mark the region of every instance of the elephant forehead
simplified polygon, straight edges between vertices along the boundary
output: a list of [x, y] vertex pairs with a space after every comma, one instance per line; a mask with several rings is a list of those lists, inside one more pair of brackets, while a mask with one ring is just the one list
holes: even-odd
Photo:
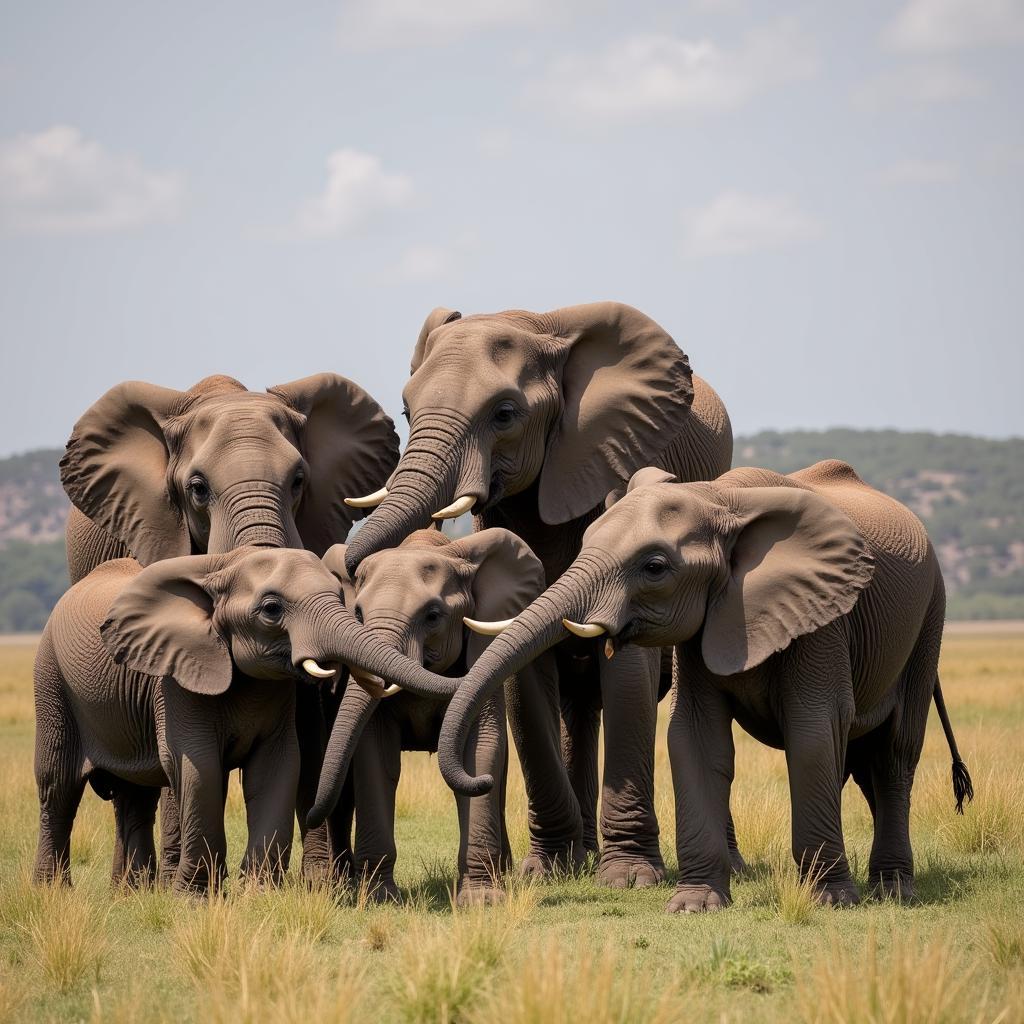
[[213, 397], [201, 403], [182, 418], [178, 426], [187, 440], [213, 440], [222, 443], [233, 438], [246, 436], [271, 443], [285, 438], [292, 443], [298, 438], [301, 416], [288, 408], [275, 396], [254, 392]]
[[317, 556], [310, 551], [295, 549], [274, 549], [270, 550], [258, 550], [247, 556], [236, 566], [244, 580], [254, 589], [268, 589], [297, 598], [320, 591], [342, 592], [340, 583]]
[[415, 550], [389, 549], [366, 558], [357, 572], [356, 582], [360, 597], [368, 600], [394, 600], [394, 595], [407, 591], [417, 600], [460, 592], [464, 585], [455, 560], [438, 555], [436, 550], [419, 551]]
[[691, 491], [686, 484], [658, 483], [629, 492], [589, 527], [584, 537], [584, 544], [598, 546], [610, 551], [619, 551], [657, 540], [679, 543], [714, 527], [715, 511], [702, 493]]

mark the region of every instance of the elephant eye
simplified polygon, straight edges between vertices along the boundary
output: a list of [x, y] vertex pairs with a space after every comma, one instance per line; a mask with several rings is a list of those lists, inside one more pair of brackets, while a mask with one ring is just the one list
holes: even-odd
[[424, 616], [424, 623], [430, 628], [435, 628], [440, 624], [444, 617], [443, 611], [435, 606], [428, 609]]
[[205, 480], [199, 476], [194, 476], [188, 481], [187, 488], [188, 494], [191, 500], [196, 507], [204, 507], [209, 504], [211, 496], [209, 487]]
[[500, 428], [505, 428], [511, 425], [515, 419], [518, 410], [514, 403], [510, 402], [502, 402], [495, 410], [493, 416], [494, 424]]
[[305, 478], [304, 473], [300, 468], [296, 473], [292, 483], [292, 491], [294, 495], [298, 495], [301, 491], [303, 487]]
[[260, 617], [265, 621], [271, 624], [276, 624], [280, 623], [284, 615], [284, 606], [282, 600], [275, 595], [267, 595], [261, 602], [258, 609]]
[[670, 571], [670, 566], [668, 561], [663, 555], [656, 555], [647, 559], [644, 564], [642, 570], [645, 577], [650, 580], [655, 581], [661, 580]]

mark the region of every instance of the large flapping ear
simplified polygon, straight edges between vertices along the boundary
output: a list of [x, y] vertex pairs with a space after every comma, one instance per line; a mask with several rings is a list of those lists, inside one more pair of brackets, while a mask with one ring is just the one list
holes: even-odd
[[[452, 542], [447, 549], [453, 554], [475, 565], [472, 587], [474, 606], [473, 618], [481, 621], [496, 622], [514, 618], [538, 597], [545, 587], [544, 569], [528, 545], [516, 535], [504, 528], [489, 528]], [[470, 631], [467, 644], [467, 664], [472, 665], [491, 639]]]
[[415, 345], [410, 367], [410, 374], [415, 373], [425, 357], [428, 337], [435, 328], [461, 319], [462, 315], [459, 311], [437, 306], [427, 317], [421, 329]]
[[606, 496], [604, 504], [605, 510], [609, 509], [628, 493], [637, 488], [659, 483], [677, 482], [677, 477], [670, 473], [657, 467], [646, 467], [633, 474], [626, 485], [615, 488]]
[[159, 561], [140, 572], [116, 597], [100, 630], [104, 643], [116, 663], [153, 676], [171, 676], [182, 687], [197, 694], [216, 695], [227, 691], [232, 677], [232, 664], [228, 640], [217, 632], [213, 621], [214, 597], [211, 577], [247, 549], [225, 554], [185, 556]]
[[322, 560], [327, 568], [341, 583], [346, 607], [352, 612], [355, 605], [355, 588], [352, 580], [348, 573], [345, 563], [345, 557], [348, 545], [341, 543], [332, 545], [324, 554]]
[[730, 576], [722, 592], [709, 598], [702, 640], [702, 654], [709, 669], [717, 675], [731, 675], [755, 667], [802, 635], [808, 634], [850, 611], [873, 575], [873, 561], [863, 537], [849, 516], [823, 497], [807, 490], [787, 487], [755, 487], [720, 491], [737, 521], [731, 537]]
[[545, 524], [559, 524], [578, 517], [597, 506], [608, 492], [628, 479], [637, 469], [650, 464], [679, 433], [693, 400], [692, 375], [687, 357], [664, 329], [640, 311], [619, 303], [601, 302], [556, 310], [544, 317], [554, 336], [568, 347], [562, 378], [564, 413], [553, 429], [539, 485], [539, 510]]
[[365, 510], [350, 507], [343, 502], [345, 497], [371, 493], [384, 485], [398, 464], [399, 442], [392, 421], [377, 402], [359, 385], [337, 374], [321, 373], [267, 390], [307, 418], [302, 439], [303, 454], [310, 469], [296, 524], [306, 547], [321, 556], [332, 543], [345, 540], [353, 522], [365, 514]]
[[164, 430], [171, 419], [182, 412], [189, 400], [189, 394], [138, 381], [127, 381], [112, 388], [85, 412], [75, 425], [60, 464], [61, 481], [71, 501], [108, 534], [125, 545], [142, 564], [189, 553], [191, 545], [187, 523], [168, 489], [169, 450]]

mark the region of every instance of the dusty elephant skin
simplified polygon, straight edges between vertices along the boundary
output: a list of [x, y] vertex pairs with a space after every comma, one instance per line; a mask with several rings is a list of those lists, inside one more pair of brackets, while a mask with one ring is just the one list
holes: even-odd
[[35, 665], [36, 744], [35, 770], [40, 802], [40, 834], [34, 874], [37, 881], [69, 880], [71, 827], [87, 780], [105, 798], [115, 797], [118, 857], [114, 867], [114, 882], [150, 880], [156, 868], [152, 826], [161, 785], [169, 787], [180, 809], [182, 842], [172, 881], [176, 890], [202, 890], [221, 879], [226, 855], [223, 820], [227, 771], [240, 766], [250, 832], [242, 870], [278, 879], [288, 863], [300, 766], [294, 714], [296, 683], [310, 684], [336, 674], [343, 664], [433, 696], [451, 695], [452, 684], [377, 643], [344, 607], [340, 581], [308, 551], [243, 548], [227, 554], [176, 557], [143, 568], [131, 558], [105, 562], [61, 597], [41, 638]]
[[[577, 555], [584, 529], [598, 515], [608, 492], [624, 488], [631, 473], [646, 465], [663, 465], [683, 480], [712, 479], [729, 468], [732, 450], [731, 428], [721, 400], [705, 382], [691, 373], [686, 356], [660, 326], [636, 309], [606, 301], [539, 314], [522, 311], [464, 317], [451, 310], [437, 309], [428, 317], [418, 338], [404, 395], [410, 440], [387, 487], [359, 503], [378, 506], [348, 547], [347, 562], [352, 574], [367, 555], [400, 542], [411, 530], [472, 510], [479, 528], [504, 527], [522, 537], [542, 561], [548, 583], [557, 580]], [[566, 768], [583, 816], [585, 849], [597, 850], [598, 734], [603, 709], [605, 732], [605, 768], [601, 796], [601, 857], [597, 878], [610, 885], [654, 884], [664, 876], [653, 797], [653, 753], [660, 670], [658, 652], [634, 648], [611, 662], [601, 657], [597, 641], [574, 639], [557, 649], [563, 742], [559, 743], [559, 724], [525, 721], [523, 712], [552, 705], [546, 693], [528, 693], [507, 712], [526, 776], [531, 807], [556, 806]], [[543, 871], [557, 858], [577, 859], [580, 854], [533, 835], [526, 870]]]
[[730, 859], [725, 834], [734, 764], [732, 723], [735, 719], [756, 739], [786, 751], [792, 802], [792, 851], [802, 872], [814, 874], [823, 902], [852, 904], [860, 899], [845, 856], [840, 811], [841, 789], [852, 774], [871, 807], [875, 830], [868, 871], [872, 889], [906, 899], [913, 895], [913, 861], [909, 833], [910, 794], [931, 702], [936, 703], [953, 759], [953, 786], [958, 808], [974, 793], [945, 712], [937, 672], [946, 601], [941, 574], [923, 525], [908, 509], [865, 484], [847, 464], [828, 460], [786, 477], [761, 469], [736, 469], [712, 483], [682, 484], [655, 467], [635, 474], [624, 497], [588, 528], [577, 561], [482, 656], [449, 705], [439, 745], [441, 774], [460, 793], [481, 793], [491, 780], [468, 775], [460, 761], [461, 741], [479, 708], [508, 673], [560, 639], [564, 630], [602, 635], [613, 663], [634, 645], [675, 645], [676, 675], [669, 741], [677, 815], [678, 887], [667, 908], [671, 911], [718, 910], [730, 901]]
[[[490, 622], [509, 619], [531, 603], [544, 589], [543, 568], [521, 539], [502, 529], [487, 529], [453, 542], [436, 530], [416, 531], [399, 546], [365, 558], [351, 582], [345, 567], [346, 545], [331, 547], [323, 560], [343, 580], [347, 604], [380, 641], [436, 673], [459, 676], [474, 663], [491, 639], [469, 631], [463, 617]], [[327, 759], [317, 805], [320, 813], [329, 812], [337, 799], [350, 761], [353, 770], [356, 823], [355, 875], [369, 880], [371, 895], [380, 900], [400, 899], [393, 873], [397, 854], [395, 842], [395, 795], [400, 773], [402, 749], [435, 751], [447, 701], [432, 700], [404, 692], [375, 701], [360, 687], [350, 684], [334, 727], [337, 734], [348, 732], [334, 749], [345, 752], [342, 760]], [[501, 901], [501, 874], [509, 869], [511, 856], [504, 815], [506, 771], [508, 761], [505, 693], [499, 689], [484, 707], [469, 736], [465, 752], [470, 763], [496, 780], [492, 792], [475, 798], [456, 797], [460, 830], [457, 894], [458, 903]], [[530, 829], [551, 837], [546, 826], [569, 822], [574, 833], [555, 837], [563, 846], [581, 843], [581, 821], [573, 793], [567, 783], [557, 794], [563, 804], [530, 809]], [[548, 654], [522, 670], [536, 688], [556, 701], [556, 679], [553, 660]], [[520, 700], [516, 679], [505, 682], [510, 702]], [[549, 703], [548, 720], [554, 720], [555, 703]], [[331, 831], [341, 832], [348, 826], [345, 820]]]
[[[73, 505], [67, 528], [68, 563], [73, 583], [107, 559], [132, 556], [146, 566], [161, 559], [192, 553], [222, 553], [244, 545], [307, 548], [320, 555], [331, 544], [345, 538], [353, 521], [364, 513], [344, 503], [345, 494], [378, 487], [396, 467], [399, 444], [390, 418], [362, 388], [339, 375], [324, 373], [255, 393], [229, 377], [210, 376], [184, 392], [132, 380], [118, 385], [101, 397], [77, 422], [61, 462], [61, 479]], [[303, 687], [296, 692], [302, 767], [297, 808], [301, 829], [315, 792], [327, 731], [319, 692]], [[303, 869], [307, 875], [323, 875], [340, 851], [332, 851], [326, 829], [304, 836]], [[177, 860], [179, 831], [170, 794], [161, 803], [163, 844], [169, 867]]]

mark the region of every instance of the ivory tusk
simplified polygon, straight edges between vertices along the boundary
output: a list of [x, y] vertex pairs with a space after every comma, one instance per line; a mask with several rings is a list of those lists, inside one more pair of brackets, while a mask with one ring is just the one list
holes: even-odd
[[606, 634], [606, 629], [602, 626], [592, 623], [582, 624], [563, 618], [562, 623], [570, 632], [579, 637], [586, 638], [593, 638]]
[[455, 518], [469, 511], [475, 503], [476, 499], [473, 495], [463, 495], [447, 506], [431, 514], [434, 520], [448, 519]]
[[363, 497], [351, 498], [346, 497], [344, 501], [347, 506], [358, 508], [370, 508], [375, 507], [381, 503], [388, 495], [388, 491], [385, 486], [377, 491]]
[[476, 620], [469, 617], [464, 617], [463, 621], [466, 626], [474, 632], [486, 636], [497, 636], [510, 626], [516, 620], [512, 618], [504, 620], [490, 621]]
[[615, 651], [614, 645], [612, 639], [609, 637], [606, 641], [604, 648], [604, 652], [606, 659], [611, 660], [614, 655]]
[[381, 697], [384, 698], [389, 697], [401, 691], [402, 688], [396, 684], [391, 684], [383, 690]]
[[329, 670], [322, 667], [312, 658], [303, 659], [302, 667], [306, 673], [316, 678], [323, 679], [333, 678], [337, 675], [336, 670]]

